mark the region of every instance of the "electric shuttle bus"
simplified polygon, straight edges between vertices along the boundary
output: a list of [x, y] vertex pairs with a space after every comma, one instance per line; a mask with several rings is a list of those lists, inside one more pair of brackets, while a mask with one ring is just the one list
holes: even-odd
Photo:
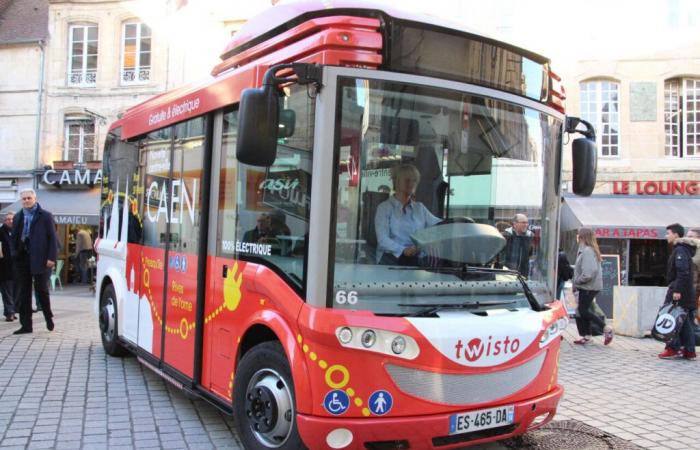
[[594, 131], [586, 122], [564, 116], [564, 92], [546, 57], [450, 25], [361, 2], [316, 0], [281, 4], [250, 20], [232, 39], [208, 81], [162, 94], [130, 109], [111, 126], [105, 146], [97, 272], [97, 309], [104, 351], [113, 356], [130, 353], [174, 385], [234, 415], [241, 441], [247, 449], [400, 449], [453, 448], [512, 437], [546, 424], [554, 416], [564, 388], [556, 382], [561, 334], [568, 322], [564, 306], [554, 299], [563, 133], [581, 133], [573, 144], [573, 191], [588, 196], [595, 181]]

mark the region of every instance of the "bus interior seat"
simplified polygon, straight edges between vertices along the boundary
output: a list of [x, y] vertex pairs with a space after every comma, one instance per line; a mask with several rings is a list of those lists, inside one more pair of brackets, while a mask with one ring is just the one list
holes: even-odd
[[389, 198], [389, 193], [366, 191], [362, 193], [361, 237], [366, 243], [364, 248], [367, 259], [366, 263], [375, 263], [376, 259], [377, 239], [375, 227], [375, 217], [378, 205]]
[[444, 212], [445, 196], [447, 192], [447, 184], [444, 180], [441, 166], [433, 146], [425, 145], [420, 145], [417, 151], [414, 164], [418, 169], [420, 173], [420, 180], [416, 188], [416, 200], [424, 204], [429, 211], [434, 215], [438, 217], [444, 217]]

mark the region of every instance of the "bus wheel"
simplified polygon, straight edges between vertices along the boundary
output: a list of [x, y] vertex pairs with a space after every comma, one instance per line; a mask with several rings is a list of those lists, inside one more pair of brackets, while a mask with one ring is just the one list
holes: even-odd
[[117, 329], [117, 316], [116, 297], [113, 286], [110, 284], [104, 290], [100, 299], [99, 322], [103, 347], [106, 353], [112, 356], [123, 356], [126, 352], [125, 348], [118, 342]]
[[295, 422], [295, 399], [294, 388], [289, 364], [281, 344], [275, 341], [261, 343], [254, 347], [243, 356], [235, 376], [233, 393], [235, 420], [244, 448], [249, 449], [304, 449]]

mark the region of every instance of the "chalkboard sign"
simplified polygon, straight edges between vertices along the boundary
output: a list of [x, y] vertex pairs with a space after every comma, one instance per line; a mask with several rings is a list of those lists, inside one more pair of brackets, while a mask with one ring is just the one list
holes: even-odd
[[602, 269], [603, 287], [596, 297], [596, 301], [608, 318], [612, 318], [613, 308], [613, 287], [620, 285], [620, 259], [619, 255], [602, 255]]

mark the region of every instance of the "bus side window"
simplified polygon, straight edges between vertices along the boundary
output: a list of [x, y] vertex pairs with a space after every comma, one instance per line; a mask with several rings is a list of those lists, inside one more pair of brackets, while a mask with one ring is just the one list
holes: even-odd
[[[220, 212], [236, 218], [235, 239], [229, 236], [231, 252], [245, 259], [275, 266], [299, 284], [304, 280], [304, 270], [308, 239], [314, 127], [315, 99], [309, 98], [305, 87], [295, 85], [286, 88], [288, 95], [282, 98], [283, 108], [294, 111], [296, 121], [293, 134], [278, 140], [277, 156], [272, 166], [264, 168], [242, 164], [237, 164], [237, 203], [235, 212]], [[226, 136], [227, 114], [225, 114], [223, 149], [227, 154], [230, 146]], [[235, 158], [235, 141], [231, 146], [231, 159]], [[234, 234], [232, 229], [224, 232], [223, 240], [227, 240], [226, 233]], [[232, 183], [226, 183], [231, 191]], [[221, 189], [225, 186], [222, 180]]]

